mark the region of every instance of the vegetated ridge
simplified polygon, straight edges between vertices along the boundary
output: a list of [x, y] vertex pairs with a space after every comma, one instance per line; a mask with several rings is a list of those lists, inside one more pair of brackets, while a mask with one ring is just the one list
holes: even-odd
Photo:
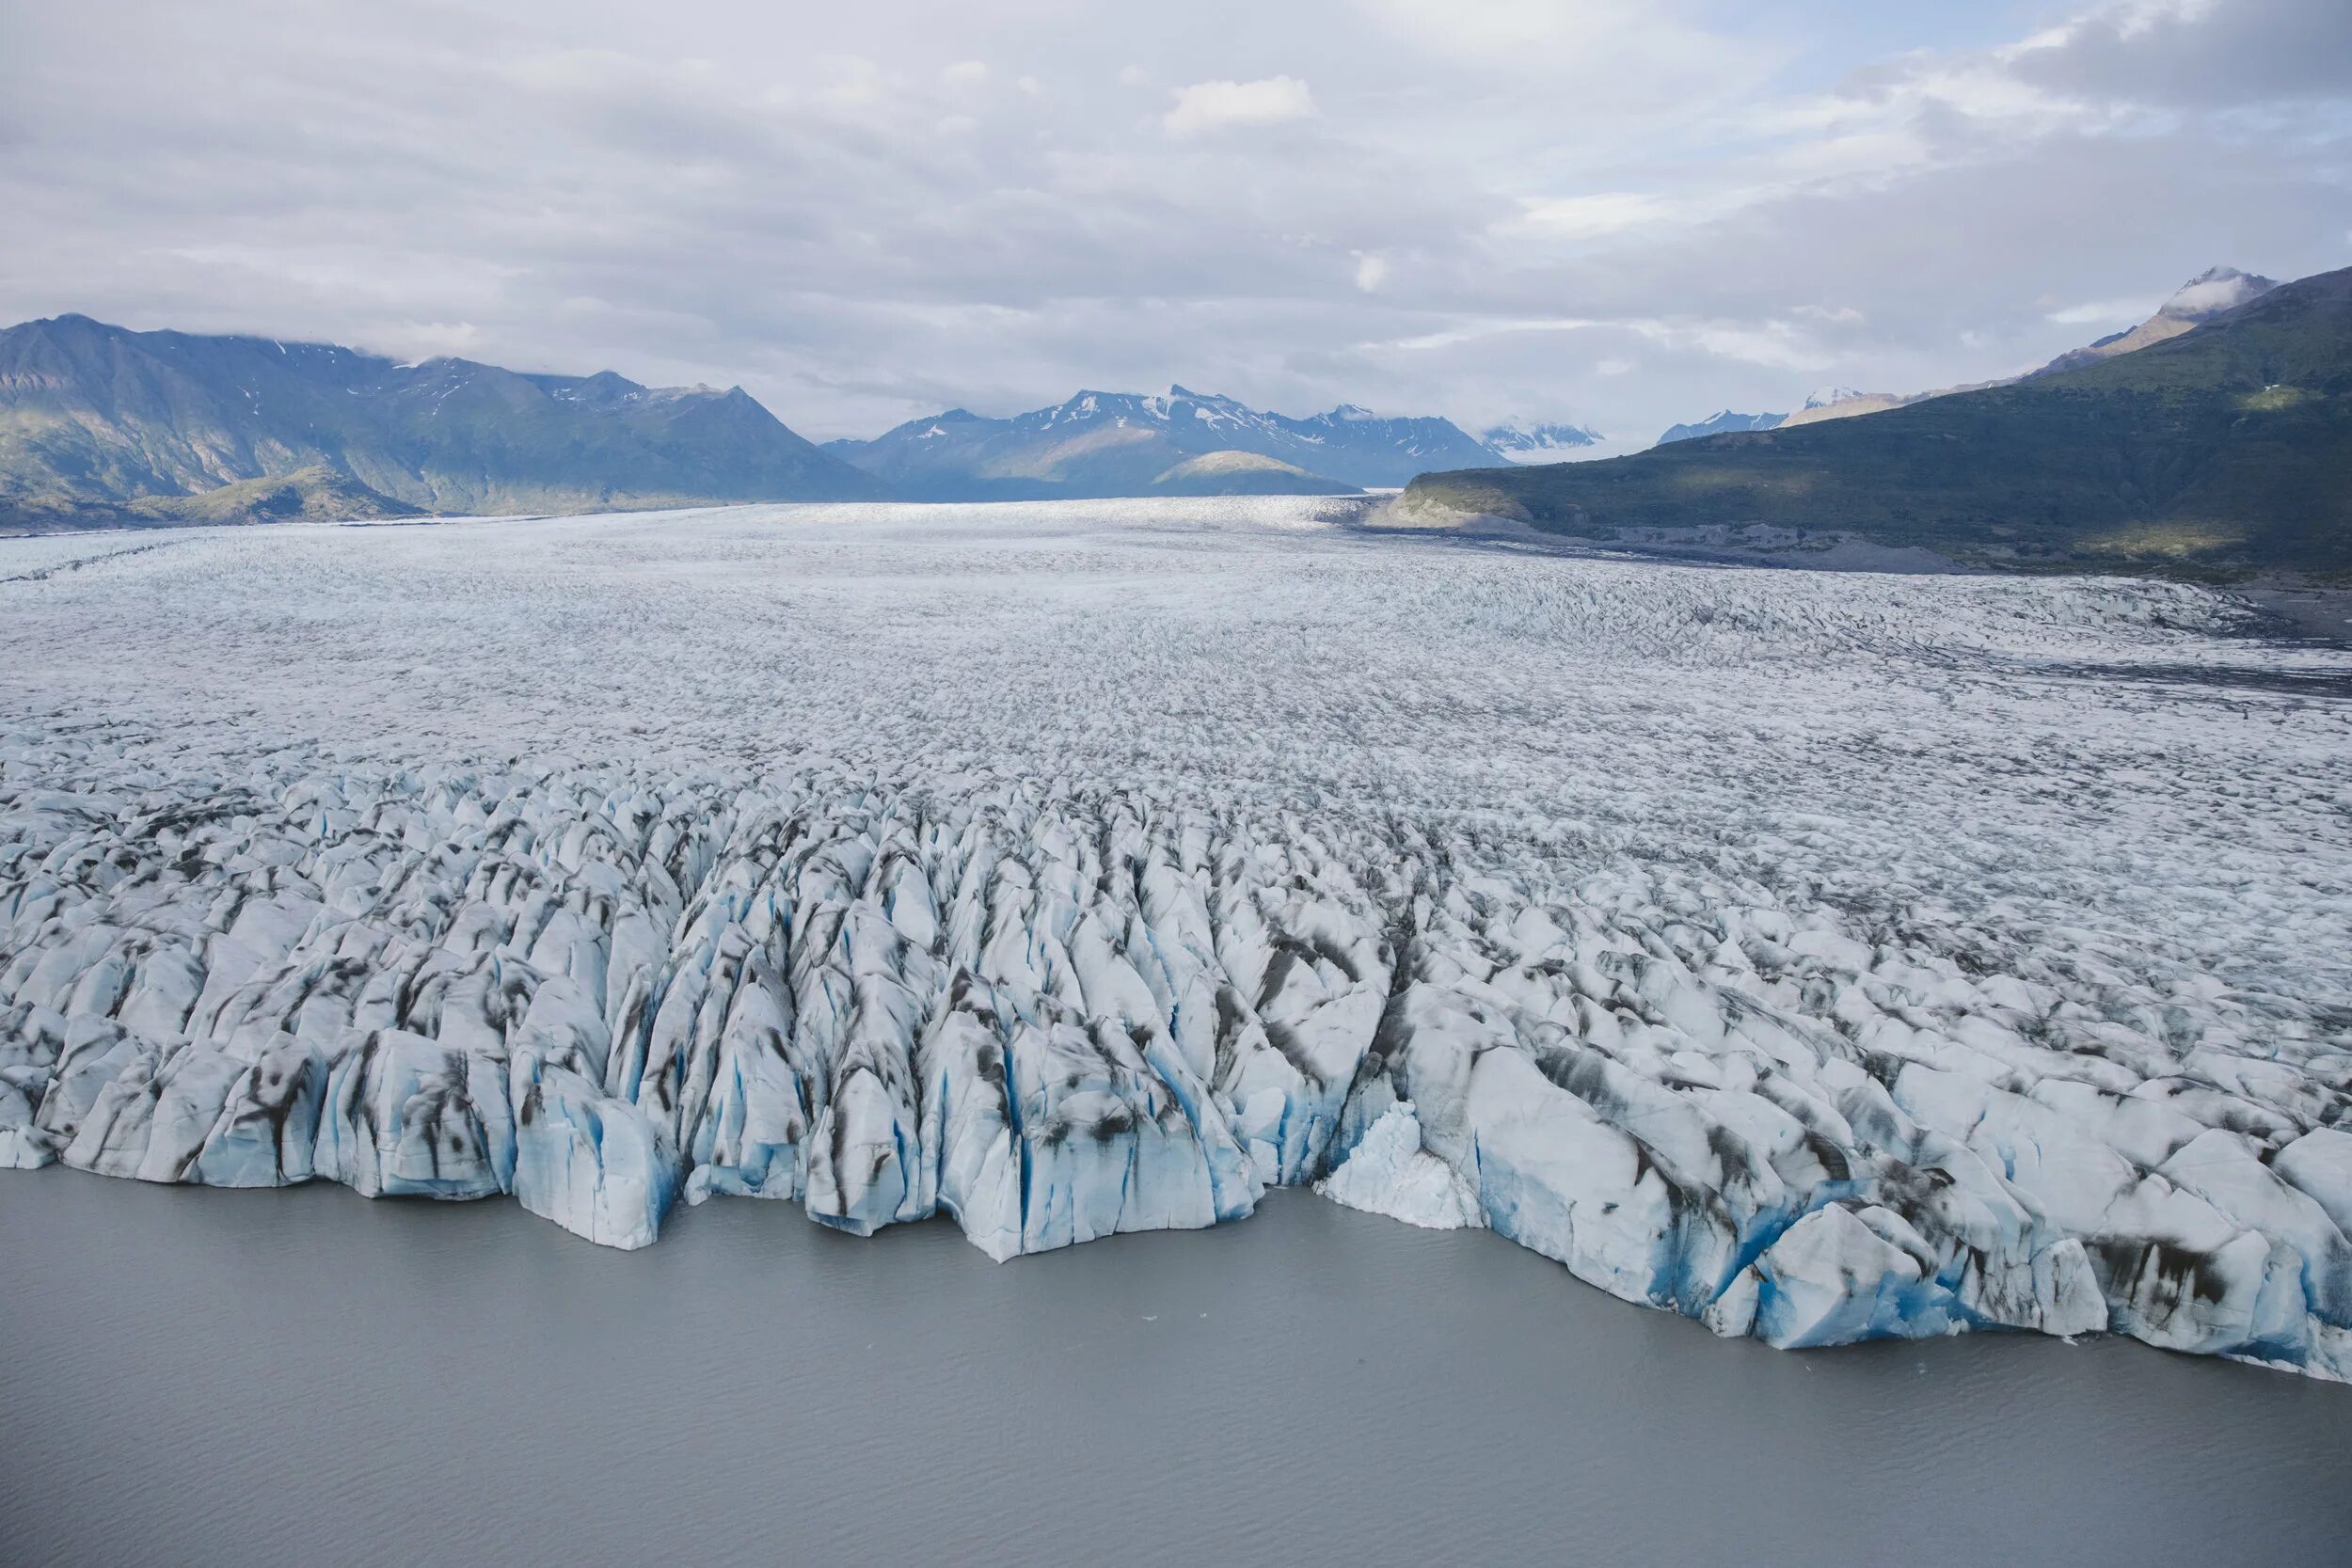
[[1925, 550], [1950, 561], [2011, 569], [2157, 569], [2225, 577], [2272, 570], [2323, 576], [2352, 574], [2352, 268], [2280, 286], [2163, 341], [2076, 367], [1857, 418], [1685, 441], [1620, 459], [1530, 470], [1492, 468], [1422, 475], [1384, 514], [1386, 523], [1447, 527], [1482, 517], [1526, 525], [1547, 533], [1642, 546], [1728, 543], [1797, 558], [1847, 542]]

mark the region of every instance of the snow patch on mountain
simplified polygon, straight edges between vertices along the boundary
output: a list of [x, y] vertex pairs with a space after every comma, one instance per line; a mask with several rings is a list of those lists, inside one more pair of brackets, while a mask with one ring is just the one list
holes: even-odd
[[1656, 444], [1661, 445], [1728, 432], [1769, 431], [1784, 423], [1788, 416], [1780, 413], [1744, 414], [1724, 409], [1703, 420], [1675, 424], [1662, 434]]
[[1035, 499], [1059, 495], [1139, 496], [1152, 494], [1155, 478], [1184, 460], [1218, 451], [1245, 451], [1352, 486], [1399, 486], [1422, 471], [1492, 466], [1501, 456], [1439, 417], [1387, 417], [1351, 404], [1301, 419], [1258, 410], [1232, 399], [1173, 385], [1163, 395], [1083, 391], [1058, 404], [1000, 420], [939, 417], [910, 421], [868, 442], [834, 442], [826, 450], [920, 498], [941, 499]]
[[1605, 437], [1597, 431], [1587, 426], [1560, 422], [1512, 421], [1486, 429], [1478, 439], [1497, 456], [1511, 464], [1528, 465], [1572, 461], [1597, 454], [1594, 450], [1603, 444]]

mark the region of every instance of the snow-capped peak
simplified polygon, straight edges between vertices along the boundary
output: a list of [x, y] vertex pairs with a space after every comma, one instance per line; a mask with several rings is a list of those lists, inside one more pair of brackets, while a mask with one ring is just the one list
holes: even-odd
[[2189, 280], [2159, 309], [2160, 317], [2198, 323], [2254, 299], [2279, 286], [2273, 279], [2245, 273], [2228, 266], [2216, 266]]
[[1600, 433], [1587, 426], [1563, 422], [1540, 422], [1514, 420], [1486, 430], [1478, 436], [1479, 443], [1507, 462], [1515, 464], [1539, 464], [1592, 455], [1590, 450], [1603, 442]]
[[1806, 409], [1816, 409], [1824, 408], [1863, 396], [1861, 392], [1853, 388], [1840, 386], [1831, 386], [1817, 389], [1806, 398], [1803, 405]]

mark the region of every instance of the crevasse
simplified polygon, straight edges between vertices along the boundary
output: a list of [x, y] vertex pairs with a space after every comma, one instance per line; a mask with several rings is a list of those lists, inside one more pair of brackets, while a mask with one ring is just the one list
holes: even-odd
[[1129, 1231], [1201, 1227], [1247, 1216], [1268, 1186], [1314, 1183], [1331, 1199], [1426, 1226], [1488, 1226], [1613, 1293], [1787, 1347], [2001, 1326], [2066, 1335], [2103, 1331], [2343, 1376], [2352, 1368], [2352, 1136], [2329, 1124], [2338, 1098], [2295, 1062], [2229, 1050], [2229, 1019], [2185, 1053], [2145, 1036], [2096, 976], [2041, 975], [2064, 1006], [2003, 973], [1972, 974], [1927, 940], [1861, 942], [1827, 909], [1788, 910], [1762, 888], [1653, 869], [1547, 884], [1466, 872], [1409, 825], [1213, 811], [1132, 791], [981, 784], [945, 798], [851, 775], [330, 768], [296, 756], [248, 775], [123, 794], [15, 788], [0, 816], [0, 1162], [230, 1187], [334, 1180], [368, 1196], [516, 1199], [594, 1243], [645, 1246], [678, 1196], [781, 1197], [853, 1234], [945, 1212], [995, 1259]]

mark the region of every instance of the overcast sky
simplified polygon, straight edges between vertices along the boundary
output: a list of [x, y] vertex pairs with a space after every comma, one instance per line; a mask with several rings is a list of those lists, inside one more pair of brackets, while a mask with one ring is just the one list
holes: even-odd
[[78, 311], [131, 325], [330, 339], [413, 357], [448, 352], [518, 367], [745, 387], [807, 436], [864, 435], [949, 404], [1002, 415], [1091, 388], [1154, 391], [1173, 381], [1300, 414], [1349, 400], [1389, 412], [1580, 420], [1633, 444], [1719, 407], [1788, 409], [1823, 383], [1900, 391], [2010, 372], [2140, 318], [2186, 277], [2218, 262], [2288, 277], [2352, 263], [2352, 0], [2133, 0], [2114, 5], [1629, 0], [540, 0], [333, 3], [0, 0], [0, 318]]

